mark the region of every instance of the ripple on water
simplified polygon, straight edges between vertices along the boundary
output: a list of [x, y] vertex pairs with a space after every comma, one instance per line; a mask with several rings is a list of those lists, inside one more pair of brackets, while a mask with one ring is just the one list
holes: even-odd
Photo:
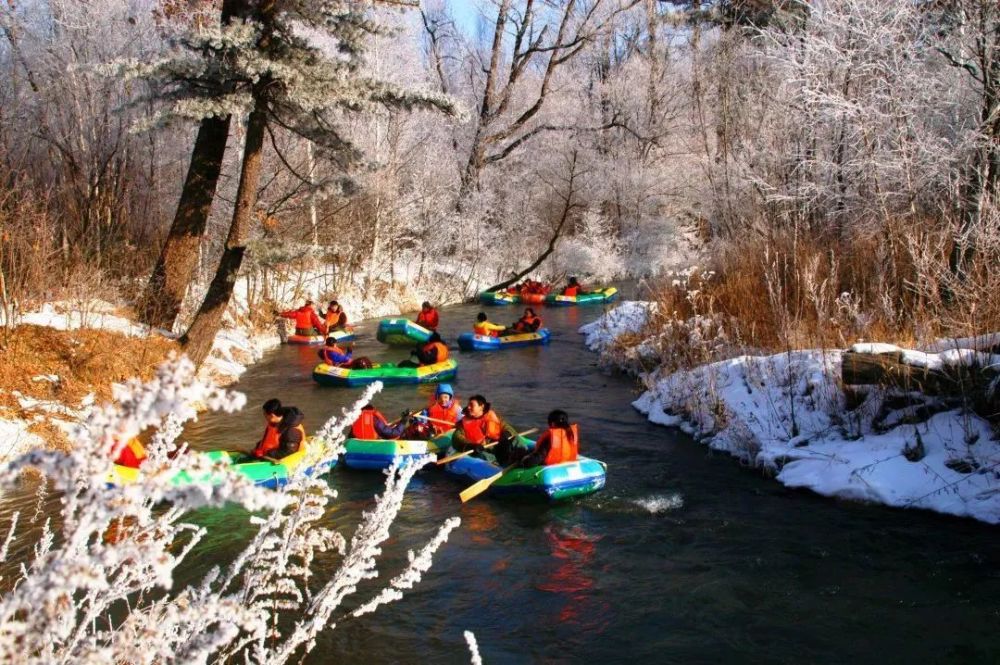
[[645, 511], [655, 515], [661, 513], [672, 511], [683, 507], [684, 503], [683, 496], [679, 493], [673, 493], [669, 494], [659, 494], [632, 500], [632, 503]]

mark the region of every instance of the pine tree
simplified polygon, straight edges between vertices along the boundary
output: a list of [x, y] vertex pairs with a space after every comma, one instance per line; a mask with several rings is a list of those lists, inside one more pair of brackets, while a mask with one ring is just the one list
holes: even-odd
[[257, 201], [265, 132], [283, 128], [308, 139], [344, 166], [359, 157], [356, 151], [337, 129], [338, 114], [362, 112], [381, 106], [406, 110], [424, 108], [453, 113], [456, 107], [448, 97], [428, 91], [410, 91], [362, 74], [360, 70], [368, 40], [387, 31], [357, 4], [334, 0], [259, 0], [254, 6], [252, 19], [245, 24], [244, 41], [235, 40], [231, 60], [226, 63], [234, 100], [240, 93], [251, 106], [237, 196], [227, 241], [215, 275], [195, 319], [182, 340], [189, 357], [198, 365], [206, 358], [221, 324], [244, 256]]

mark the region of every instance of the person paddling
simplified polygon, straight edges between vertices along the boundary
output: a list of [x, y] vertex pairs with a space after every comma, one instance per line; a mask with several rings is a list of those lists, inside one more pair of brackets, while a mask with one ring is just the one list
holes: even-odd
[[439, 324], [439, 314], [436, 308], [432, 307], [430, 302], [424, 301], [418, 314], [415, 322], [419, 325], [431, 331], [436, 331]]
[[254, 457], [261, 458], [269, 456], [278, 448], [280, 436], [279, 427], [281, 423], [281, 414], [282, 404], [278, 399], [272, 398], [263, 403], [262, 409], [265, 426], [263, 436], [251, 453]]
[[402, 418], [398, 424], [394, 426], [370, 403], [363, 407], [358, 417], [351, 426], [351, 436], [356, 439], [370, 440], [385, 439], [398, 439], [406, 428], [406, 419]]
[[269, 457], [276, 459], [281, 459], [299, 451], [305, 442], [306, 436], [303, 423], [304, 415], [296, 406], [281, 407], [279, 413], [281, 421], [278, 427], [278, 447]]
[[562, 289], [561, 295], [566, 296], [575, 296], [584, 294], [586, 292], [582, 286], [578, 282], [576, 277], [570, 277], [567, 286]]
[[[442, 383], [436, 387], [434, 401], [423, 411], [419, 415], [429, 419], [427, 422], [432, 426], [435, 435], [441, 434], [453, 428], [463, 417], [462, 408], [458, 400], [454, 398], [454, 393], [450, 384]], [[451, 427], [446, 424], [451, 422]]]
[[330, 336], [326, 339], [324, 347], [317, 352], [321, 360], [328, 365], [339, 367], [350, 367], [352, 360], [352, 351], [340, 347], [335, 337]]
[[427, 342], [411, 351], [411, 358], [415, 355], [416, 361], [412, 359], [398, 363], [398, 367], [419, 367], [444, 362], [449, 358], [449, 352], [447, 347], [443, 342], [439, 333], [433, 332]]
[[511, 460], [524, 456], [516, 451], [517, 431], [504, 422], [482, 395], [473, 395], [469, 399], [452, 439], [452, 445], [456, 451], [474, 450], [473, 455], [488, 461], [502, 465], [509, 464]]
[[285, 311], [280, 313], [281, 317], [295, 320], [295, 334], [301, 336], [308, 336], [325, 335], [327, 331], [324, 323], [319, 317], [314, 309], [312, 300], [307, 300], [303, 306], [297, 309]]
[[579, 433], [577, 424], [570, 424], [568, 415], [565, 411], [557, 409], [550, 412], [547, 417], [548, 429], [537, 440], [534, 448], [519, 461], [518, 465], [525, 468], [537, 466], [545, 466], [578, 460]]
[[473, 328], [473, 332], [478, 335], [495, 337], [499, 335], [499, 333], [505, 330], [504, 326], [494, 324], [488, 321], [488, 318], [485, 312], [480, 312], [477, 316], [477, 321]]
[[511, 325], [507, 332], [516, 333], [525, 333], [536, 332], [542, 325], [542, 321], [536, 314], [532, 307], [526, 308], [522, 317], [517, 321]]

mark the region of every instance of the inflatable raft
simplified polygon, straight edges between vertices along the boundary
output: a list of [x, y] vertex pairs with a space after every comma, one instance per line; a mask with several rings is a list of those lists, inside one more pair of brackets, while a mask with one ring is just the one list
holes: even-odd
[[[576, 461], [553, 465], [510, 469], [486, 491], [495, 496], [514, 496], [542, 498], [555, 501], [591, 494], [603, 488], [606, 481], [606, 466], [602, 462], [581, 456]], [[467, 478], [472, 481], [478, 481], [494, 475], [502, 470], [500, 466], [470, 455], [446, 464], [444, 469], [450, 474]]]
[[401, 465], [409, 460], [429, 454], [437, 454], [445, 451], [449, 448], [453, 431], [449, 431], [437, 437], [427, 440], [375, 440], [348, 438], [345, 443], [344, 464], [351, 469], [378, 470], [388, 468], [396, 458], [401, 458]]
[[[275, 489], [286, 484], [293, 473], [299, 470], [306, 458], [307, 449], [304, 445], [299, 451], [281, 459], [276, 463], [269, 461], [250, 458], [244, 453], [224, 451], [215, 451], [195, 453], [190, 454], [203, 456], [215, 464], [224, 464], [232, 471], [245, 476], [256, 485]], [[142, 470], [116, 464], [108, 479], [108, 486], [120, 486], [137, 481], [141, 476]], [[198, 482], [217, 484], [223, 480], [216, 472], [195, 476], [181, 469], [171, 480], [172, 485], [181, 486]], [[337, 464], [335, 460], [320, 467], [309, 467], [302, 470], [309, 475], [324, 473]]]
[[479, 297], [481, 302], [488, 305], [507, 305], [518, 304], [522, 301], [520, 294], [503, 291], [488, 291], [481, 293]]
[[457, 363], [453, 358], [441, 362], [414, 368], [408, 367], [398, 367], [390, 363], [378, 365], [368, 369], [351, 369], [331, 366], [324, 363], [317, 365], [313, 371], [313, 379], [321, 385], [347, 387], [361, 386], [380, 381], [387, 385], [410, 384], [436, 382], [453, 378], [457, 370]]
[[293, 334], [286, 337], [286, 343], [290, 344], [307, 345], [319, 345], [324, 344], [327, 337], [330, 336], [334, 337], [338, 343], [355, 341], [356, 335], [353, 329], [346, 330], [337, 330], [330, 333], [327, 336], [319, 335], [306, 336]]
[[431, 335], [431, 331], [405, 318], [392, 318], [380, 321], [376, 336], [379, 341], [391, 345], [412, 346], [427, 342]]
[[487, 351], [548, 344], [552, 333], [546, 328], [541, 328], [537, 332], [514, 334], [497, 337], [468, 333], [461, 334], [458, 338], [458, 345], [462, 351]]
[[566, 296], [554, 294], [550, 294], [546, 296], [545, 303], [551, 306], [565, 306], [595, 304], [600, 304], [610, 302], [616, 298], [618, 291], [614, 286], [575, 296]]

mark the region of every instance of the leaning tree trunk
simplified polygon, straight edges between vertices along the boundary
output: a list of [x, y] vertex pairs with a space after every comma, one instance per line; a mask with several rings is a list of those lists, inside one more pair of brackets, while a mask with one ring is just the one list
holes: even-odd
[[241, 171], [231, 225], [219, 265], [202, 304], [193, 322], [181, 341], [185, 351], [194, 364], [199, 366], [210, 353], [216, 335], [221, 327], [223, 316], [228, 306], [244, 255], [253, 212], [257, 202], [262, 160], [263, 141], [266, 125], [264, 103], [259, 97], [249, 118]]
[[[201, 122], [192, 152], [188, 171], [173, 222], [140, 303], [139, 318], [149, 325], [171, 330], [180, 311], [185, 294], [197, 267], [199, 247], [206, 228], [221, 171], [232, 119], [228, 115], [224, 117], [203, 118]], [[246, 14], [246, 0], [224, 0], [220, 22], [225, 26], [236, 16]]]
[[546, 248], [529, 266], [518, 272], [508, 279], [487, 288], [486, 291], [495, 291], [503, 289], [515, 283], [538, 268], [553, 252], [560, 237], [566, 222], [570, 219], [574, 206], [577, 154], [574, 150], [572, 157], [566, 195], [563, 199], [563, 206], [558, 223]]

